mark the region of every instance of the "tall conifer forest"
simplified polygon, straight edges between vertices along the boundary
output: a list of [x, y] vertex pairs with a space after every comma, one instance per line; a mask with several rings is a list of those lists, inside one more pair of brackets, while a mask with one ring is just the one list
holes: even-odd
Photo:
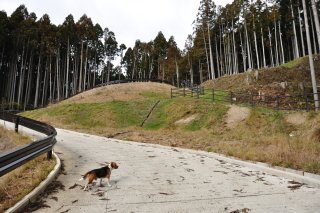
[[[2, 109], [16, 109], [23, 110], [37, 108], [62, 100], [111, 81], [122, 79], [139, 80], [163, 80], [171, 82], [174, 86], [180, 86], [185, 83], [194, 84], [200, 84], [205, 81], [262, 68], [278, 66], [287, 62], [310, 54], [317, 54], [320, 50], [320, 36], [319, 15], [320, 1], [312, 0], [235, 0], [223, 7], [219, 6], [212, 0], [199, 0], [198, 16], [194, 17], [193, 30], [186, 38], [184, 49], [179, 49], [173, 35], [167, 39], [160, 30], [154, 39], [150, 41], [142, 41], [137, 37], [134, 47], [128, 47], [124, 44], [119, 44], [113, 31], [106, 26], [101, 26], [85, 14], [78, 20], [74, 20], [73, 14], [68, 15], [63, 22], [57, 26], [51, 23], [49, 14], [45, 14], [38, 18], [34, 12], [29, 12], [26, 5], [20, 5], [13, 13], [8, 15], [5, 11], [0, 11], [0, 105]], [[118, 65], [114, 64], [117, 57], [121, 59]]]

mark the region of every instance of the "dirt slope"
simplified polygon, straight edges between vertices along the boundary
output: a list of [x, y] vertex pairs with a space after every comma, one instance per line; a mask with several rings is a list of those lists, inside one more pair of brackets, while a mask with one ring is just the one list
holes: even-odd
[[226, 127], [230, 129], [234, 128], [239, 122], [243, 121], [248, 117], [250, 113], [250, 109], [246, 107], [242, 107], [234, 105], [230, 105], [230, 107], [228, 111], [225, 119]]

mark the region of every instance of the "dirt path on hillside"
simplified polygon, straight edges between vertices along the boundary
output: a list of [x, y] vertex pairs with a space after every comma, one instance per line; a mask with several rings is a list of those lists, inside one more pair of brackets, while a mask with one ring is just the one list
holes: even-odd
[[234, 105], [230, 105], [230, 107], [226, 115], [225, 122], [226, 122], [226, 126], [227, 128], [231, 128], [235, 127], [238, 123], [244, 120], [248, 117], [250, 113], [250, 109], [246, 107], [242, 107]]

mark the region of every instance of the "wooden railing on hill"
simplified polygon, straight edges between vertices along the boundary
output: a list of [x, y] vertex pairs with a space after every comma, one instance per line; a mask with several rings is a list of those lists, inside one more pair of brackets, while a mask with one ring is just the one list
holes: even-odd
[[[310, 93], [291, 95], [271, 95], [252, 93], [238, 93], [230, 91], [217, 90], [213, 89], [205, 89], [202, 87], [196, 86], [198, 87], [184, 88], [171, 88], [171, 98], [182, 96], [185, 97], [189, 96], [190, 97], [208, 99], [214, 102], [227, 102], [231, 104], [239, 104], [248, 105], [252, 107], [264, 107], [279, 110], [304, 110], [308, 111], [312, 110], [316, 110], [315, 105], [314, 94]], [[320, 102], [320, 100], [316, 101]]]
[[117, 84], [125, 83], [140, 82], [151, 82], [164, 83], [171, 84], [171, 82], [165, 80], [157, 79], [121, 79], [123, 80], [118, 80], [106, 82], [102, 84], [96, 85], [96, 87], [99, 87], [108, 85]]

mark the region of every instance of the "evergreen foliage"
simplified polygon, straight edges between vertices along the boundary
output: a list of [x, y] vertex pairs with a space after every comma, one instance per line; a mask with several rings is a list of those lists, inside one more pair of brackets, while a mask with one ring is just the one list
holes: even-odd
[[[62, 24], [57, 26], [51, 23], [49, 15], [45, 14], [38, 19], [35, 13], [29, 13], [25, 6], [21, 4], [9, 17], [5, 11], [0, 11], [0, 87], [1, 107], [11, 109], [17, 107], [21, 109], [37, 108], [52, 102], [58, 101], [94, 87], [100, 84], [123, 78], [134, 79], [159, 79], [168, 81], [177, 86], [201, 83], [208, 80], [261, 68], [278, 66], [299, 57], [305, 56], [307, 52], [307, 37], [305, 29], [305, 18], [301, 0], [235, 0], [224, 7], [217, 6], [213, 0], [200, 0], [197, 17], [194, 22], [194, 32], [187, 37], [184, 51], [179, 49], [173, 35], [167, 40], [164, 34], [160, 31], [153, 40], [146, 42], [137, 39], [133, 48], [118, 44], [115, 34], [110, 30], [92, 22], [91, 18], [84, 14], [76, 23], [71, 13]], [[318, 53], [319, 49], [317, 28], [318, 18], [316, 14], [319, 7], [319, 0], [312, 8], [311, 1], [306, 1], [308, 21], [310, 30], [312, 53]], [[117, 56], [121, 56], [120, 66], [114, 66], [113, 61]]]

